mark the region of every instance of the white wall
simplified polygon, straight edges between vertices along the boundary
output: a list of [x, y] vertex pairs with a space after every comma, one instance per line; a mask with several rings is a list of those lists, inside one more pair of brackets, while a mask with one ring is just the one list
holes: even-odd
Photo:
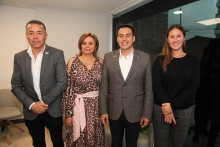
[[54, 47], [62, 49], [64, 51], [65, 57], [66, 63], [69, 58], [75, 56], [78, 52], [78, 40], [80, 36], [84, 33], [89, 32], [95, 33], [99, 40], [100, 44], [98, 54], [102, 58], [106, 52], [111, 50], [111, 36], [110, 34], [112, 25], [111, 24], [111, 16], [105, 14], [77, 11], [48, 7], [37, 7], [34, 9], [20, 8], [0, 5], [0, 70], [0, 88], [11, 88], [10, 80], [12, 75], [13, 65], [13, 60], [14, 54], [27, 48], [28, 47], [28, 43], [25, 36], [25, 26], [28, 21], [32, 19], [38, 19], [45, 23], [47, 30], [48, 35], [47, 44]]

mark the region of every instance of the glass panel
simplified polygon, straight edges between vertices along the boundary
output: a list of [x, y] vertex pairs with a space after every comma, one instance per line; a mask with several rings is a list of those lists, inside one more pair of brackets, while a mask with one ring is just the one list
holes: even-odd
[[[198, 23], [198, 21], [202, 21], [217, 18], [215, 17], [220, 17], [220, 13], [218, 8], [220, 7], [219, 0], [201, 0], [188, 4], [160, 13], [138, 19], [128, 23], [128, 24], [132, 25], [135, 29], [136, 34], [136, 40], [134, 44], [134, 47], [139, 50], [150, 53], [153, 60], [154, 56], [160, 52], [165, 41], [167, 28], [173, 24], [181, 24], [185, 28], [186, 32], [186, 40], [188, 40], [190, 45], [190, 40], [195, 38], [202, 37], [202, 39], [207, 38], [206, 42], [200, 43], [204, 45], [200, 47], [203, 48], [209, 43], [210, 39], [215, 38], [219, 38], [220, 28], [220, 27], [215, 24], [211, 25], [206, 25]], [[119, 25], [124, 24], [119, 20], [125, 20], [125, 18], [119, 18], [120, 19], [115, 18], [114, 21], [114, 39], [113, 37], [114, 42], [113, 45], [114, 49], [118, 49], [118, 48], [115, 36], [116, 29]], [[177, 10], [182, 10], [183, 13], [177, 15], [172, 13]], [[201, 59], [202, 53], [196, 55]], [[138, 9], [137, 12], [138, 14]], [[204, 40], [199, 40], [202, 41]], [[194, 54], [196, 53], [191, 53]]]
[[[196, 36], [199, 36], [212, 38], [216, 38], [216, 36], [214, 33], [214, 31], [216, 27], [216, 25], [204, 25], [197, 22], [215, 18], [218, 11], [218, 9], [216, 6], [217, 0], [201, 0], [187, 5], [176, 8], [168, 11], [168, 26], [172, 25], [173, 24], [180, 24], [185, 28], [186, 32], [186, 38], [187, 40]], [[180, 10], [181, 8], [182, 14], [174, 14], [175, 11]]]

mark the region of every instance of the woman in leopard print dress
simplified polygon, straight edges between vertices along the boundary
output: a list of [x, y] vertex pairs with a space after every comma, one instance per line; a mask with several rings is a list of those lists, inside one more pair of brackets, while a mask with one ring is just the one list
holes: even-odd
[[101, 73], [103, 60], [97, 57], [96, 54], [98, 49], [99, 43], [97, 38], [95, 34], [90, 33], [86, 33], [81, 36], [79, 40], [78, 45], [80, 52], [78, 56], [74, 58], [70, 58], [68, 62], [67, 68], [68, 76], [68, 86], [66, 90], [63, 94], [62, 104], [63, 110], [63, 114], [67, 127], [67, 132], [66, 143], [67, 147], [104, 147], [104, 128], [100, 120], [99, 110], [98, 103], [98, 93], [99, 87], [101, 80]]

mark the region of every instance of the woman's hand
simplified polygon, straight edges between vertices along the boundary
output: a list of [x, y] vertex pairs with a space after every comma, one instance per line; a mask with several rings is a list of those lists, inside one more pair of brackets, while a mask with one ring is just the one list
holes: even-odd
[[72, 117], [67, 117], [66, 119], [65, 117], [65, 122], [67, 126], [71, 126], [75, 123], [74, 122]]
[[170, 103], [163, 103], [161, 107], [161, 109], [164, 115], [169, 114], [173, 112], [171, 107]]
[[164, 115], [165, 117], [164, 121], [167, 123], [171, 124], [172, 122], [175, 126], [176, 124], [176, 122], [175, 117], [173, 113], [168, 114]]
[[164, 119], [165, 122], [170, 124], [173, 123], [174, 123], [175, 126], [176, 124], [176, 122], [175, 117], [173, 113], [173, 111], [171, 107], [170, 103], [163, 103], [161, 107], [161, 109], [163, 113], [165, 118]]

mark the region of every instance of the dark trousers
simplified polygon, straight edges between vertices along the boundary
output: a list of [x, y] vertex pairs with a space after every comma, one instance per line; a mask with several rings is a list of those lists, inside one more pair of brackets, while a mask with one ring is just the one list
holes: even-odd
[[211, 120], [211, 125], [208, 138], [208, 142], [207, 147], [214, 147], [214, 145], [218, 136], [218, 134], [220, 130], [220, 125], [212, 121]]
[[32, 120], [26, 120], [25, 118], [25, 123], [33, 140], [33, 146], [36, 147], [46, 147], [45, 138], [45, 126], [49, 130], [52, 142], [54, 147], [64, 147], [62, 136], [62, 126], [63, 124], [62, 117], [54, 118], [51, 116], [46, 112], [44, 113], [39, 115], [36, 119]]
[[125, 130], [125, 137], [126, 147], [137, 147], [137, 142], [139, 134], [140, 128], [140, 122], [132, 123], [128, 122], [128, 121], [125, 116], [124, 111], [123, 111], [119, 119], [117, 120], [113, 120], [109, 119], [110, 129], [111, 130], [112, 142], [111, 147], [122, 147], [122, 143], [124, 134], [124, 128]]

